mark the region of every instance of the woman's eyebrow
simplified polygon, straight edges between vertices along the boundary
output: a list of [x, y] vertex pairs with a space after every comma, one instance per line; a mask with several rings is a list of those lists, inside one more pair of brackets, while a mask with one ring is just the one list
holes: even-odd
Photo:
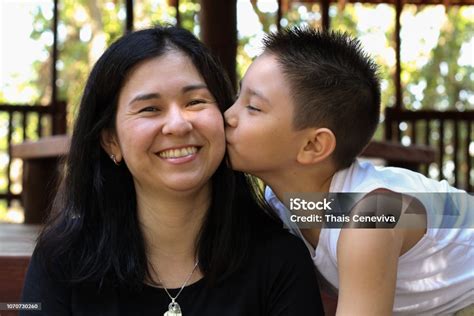
[[185, 86], [182, 88], [182, 92], [184, 93], [195, 90], [204, 89], [208, 89], [207, 85], [205, 84], [201, 83], [199, 84], [194, 84]]
[[[161, 98], [161, 94], [154, 92], [156, 93], [150, 93], [140, 94], [134, 97], [129, 103], [129, 105], [135, 102], [140, 101], [144, 101], [152, 99], [157, 99]], [[195, 90], [203, 89], [207, 89], [207, 85], [203, 84], [195, 84], [191, 85], [184, 86], [181, 91], [184, 93]]]
[[145, 94], [140, 94], [134, 97], [129, 103], [129, 105], [130, 105], [135, 102], [139, 101], [143, 101], [153, 99], [158, 99], [162, 96], [158, 93], [147, 93]]

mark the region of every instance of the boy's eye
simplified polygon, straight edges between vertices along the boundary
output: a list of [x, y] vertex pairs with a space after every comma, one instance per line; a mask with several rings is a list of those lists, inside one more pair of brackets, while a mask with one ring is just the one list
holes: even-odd
[[256, 107], [251, 105], [247, 105], [246, 108], [251, 111], [260, 112], [262, 111], [260, 109]]

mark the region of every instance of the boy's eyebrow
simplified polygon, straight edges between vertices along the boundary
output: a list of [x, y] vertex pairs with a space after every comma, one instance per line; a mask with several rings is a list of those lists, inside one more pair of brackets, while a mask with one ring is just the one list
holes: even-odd
[[269, 100], [260, 92], [256, 90], [249, 88], [247, 88], [248, 92], [251, 96], [255, 96], [263, 100], [268, 103], [269, 103]]

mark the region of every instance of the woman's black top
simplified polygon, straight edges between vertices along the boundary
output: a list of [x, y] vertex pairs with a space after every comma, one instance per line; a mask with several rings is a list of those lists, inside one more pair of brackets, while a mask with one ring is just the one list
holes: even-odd
[[[206, 277], [184, 288], [177, 301], [181, 307], [183, 316], [195, 315], [200, 316], [223, 315], [227, 316], [278, 315], [294, 316], [299, 315], [324, 315], [313, 263], [303, 242], [284, 230], [274, 230], [253, 241], [247, 264], [237, 273], [212, 287], [206, 285]], [[41, 303], [41, 312], [21, 312], [20, 315], [149, 315], [155, 316], [164, 314], [171, 300], [164, 290], [146, 285], [139, 292], [120, 288], [106, 287], [99, 291], [97, 286], [87, 285], [70, 287], [49, 277], [38, 260], [37, 254], [33, 254], [24, 285], [22, 301], [30, 303]], [[170, 289], [170, 295], [175, 296], [179, 289]]]

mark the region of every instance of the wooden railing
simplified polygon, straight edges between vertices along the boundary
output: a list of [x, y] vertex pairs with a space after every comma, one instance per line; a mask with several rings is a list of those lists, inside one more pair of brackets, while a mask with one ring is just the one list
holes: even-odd
[[[19, 143], [27, 140], [40, 138], [44, 136], [62, 134], [66, 132], [66, 102], [58, 102], [55, 104], [46, 106], [40, 105], [4, 104], [0, 104], [0, 129], [3, 128], [0, 132], [0, 143], [5, 143], [7, 148], [3, 147], [2, 151], [6, 152], [8, 158], [8, 162], [3, 175], [7, 180], [6, 190], [0, 191], [0, 200], [7, 201], [7, 206], [11, 205], [12, 200], [20, 200], [20, 193], [12, 193], [12, 177], [11, 170], [12, 165], [11, 152], [12, 144]], [[31, 127], [32, 121], [36, 121], [36, 126]]]
[[392, 108], [387, 108], [385, 112], [385, 134], [386, 140], [393, 141], [397, 141], [406, 144], [426, 145], [437, 149], [437, 154], [436, 162], [424, 167], [421, 171], [427, 175], [439, 179], [446, 179], [453, 185], [472, 192], [474, 179], [473, 160], [474, 143], [472, 134], [474, 130], [474, 111], [439, 111], [427, 110], [413, 111], [399, 110]]

